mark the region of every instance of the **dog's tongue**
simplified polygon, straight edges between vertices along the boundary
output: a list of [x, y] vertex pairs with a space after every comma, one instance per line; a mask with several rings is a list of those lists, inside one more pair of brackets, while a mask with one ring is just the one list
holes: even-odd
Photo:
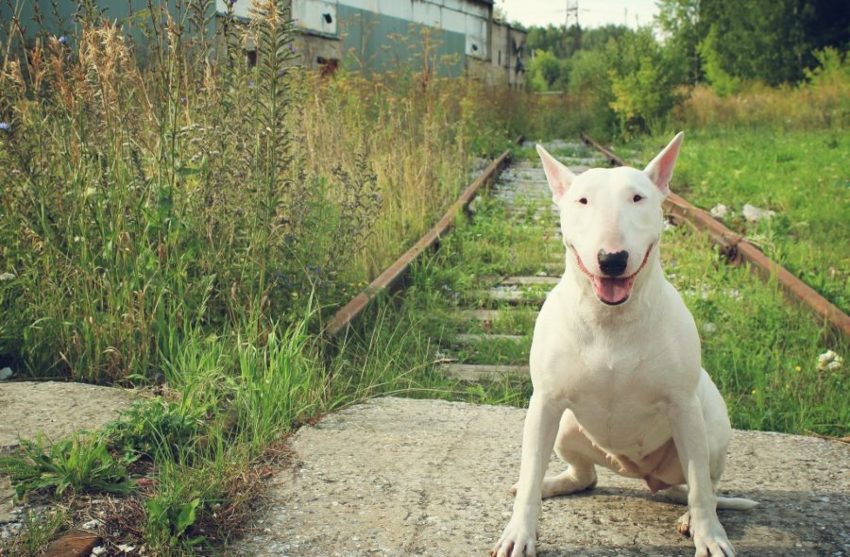
[[633, 279], [627, 278], [594, 277], [593, 283], [597, 296], [604, 302], [608, 304], [615, 305], [624, 302], [628, 297], [632, 287]]

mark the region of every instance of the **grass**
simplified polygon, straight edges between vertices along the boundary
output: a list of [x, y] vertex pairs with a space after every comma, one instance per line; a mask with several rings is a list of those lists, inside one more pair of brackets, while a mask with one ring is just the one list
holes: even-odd
[[[836, 129], [804, 130], [782, 130], [772, 127], [722, 129], [711, 127], [688, 132], [676, 171], [673, 189], [698, 206], [708, 210], [721, 203], [729, 207], [735, 214], [724, 219], [728, 226], [744, 234], [771, 258], [780, 263], [844, 311], [850, 312], [850, 229], [846, 217], [850, 212], [850, 184], [846, 171], [850, 158], [850, 139]], [[745, 203], [776, 211], [774, 218], [749, 224], [740, 213]], [[636, 146], [647, 161], [666, 138], [644, 138]]]
[[15, 494], [19, 498], [31, 492], [51, 490], [56, 496], [61, 496], [67, 491], [78, 493], [86, 491], [121, 494], [126, 494], [134, 489], [123, 461], [114, 458], [107, 448], [106, 444], [93, 437], [79, 434], [59, 441], [48, 448], [43, 438], [36, 441], [22, 440], [17, 456], [0, 457], [0, 471], [9, 476], [15, 487]]
[[22, 521], [21, 534], [7, 540], [0, 540], [0, 555], [6, 555], [18, 557], [37, 557], [43, 554], [44, 548], [52, 542], [56, 536], [71, 525], [71, 517], [67, 509], [58, 506], [49, 510], [26, 510]]

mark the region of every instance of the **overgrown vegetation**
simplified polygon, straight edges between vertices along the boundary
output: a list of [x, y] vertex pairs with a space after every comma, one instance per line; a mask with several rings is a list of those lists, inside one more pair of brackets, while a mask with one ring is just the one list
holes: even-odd
[[[76, 33], [56, 37], [43, 33], [23, 51], [24, 35], [14, 18], [4, 30], [0, 82], [0, 165], [4, 169], [0, 194], [0, 362], [22, 376], [63, 378], [126, 385], [167, 384], [166, 397], [145, 403], [107, 431], [47, 446], [28, 444], [8, 462], [22, 498], [49, 492], [71, 498], [87, 491], [125, 491], [136, 484], [137, 539], [155, 555], [184, 554], [226, 539], [246, 514], [259, 476], [256, 467], [280, 437], [304, 420], [362, 397], [417, 385], [388, 358], [426, 359], [416, 339], [381, 354], [329, 363], [318, 335], [325, 316], [421, 234], [467, 182], [471, 157], [501, 151], [514, 133], [505, 111], [486, 112], [509, 96], [495, 96], [490, 105], [476, 102], [482, 95], [477, 84], [412, 72], [391, 76], [340, 75], [327, 80], [294, 66], [288, 8], [273, 1], [256, 3], [255, 17], [245, 26], [228, 16], [212, 22], [212, 1], [184, 3], [182, 11], [153, 6], [148, 16], [118, 25], [100, 14], [93, 3], [82, 2], [73, 22]], [[246, 65], [240, 46], [248, 35], [258, 46], [258, 66]], [[215, 37], [205, 32], [215, 23]]]

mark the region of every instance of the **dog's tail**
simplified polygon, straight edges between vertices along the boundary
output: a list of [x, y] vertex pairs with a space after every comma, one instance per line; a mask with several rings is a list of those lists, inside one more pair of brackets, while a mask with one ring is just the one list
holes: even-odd
[[759, 503], [751, 499], [736, 497], [717, 497], [717, 509], [742, 510], [748, 510], [756, 507]]
[[[717, 496], [717, 509], [740, 510], [748, 510], [753, 508], [758, 505], [758, 502], [747, 498]], [[688, 501], [687, 499], [688, 495], [687, 489], [679, 486], [674, 486], [663, 492], [663, 496], [676, 503], [687, 505]]]

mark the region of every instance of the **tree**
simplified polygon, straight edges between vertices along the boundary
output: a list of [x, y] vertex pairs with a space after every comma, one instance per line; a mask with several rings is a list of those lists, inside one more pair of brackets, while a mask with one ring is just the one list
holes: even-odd
[[719, 82], [724, 87], [749, 80], [758, 80], [771, 85], [802, 79], [805, 70], [818, 63], [812, 53], [830, 46], [845, 52], [850, 46], [850, 3], [845, 0], [749, 0], [738, 2], [723, 0], [659, 0], [659, 14], [656, 20], [664, 36], [666, 57], [682, 76], [682, 82], [694, 83], [705, 77], [712, 83]]
[[702, 72], [698, 47], [701, 41], [705, 38], [704, 25], [700, 25], [700, 0], [660, 0], [658, 4], [659, 12], [656, 20], [665, 39], [665, 47], [664, 54], [671, 69], [678, 74], [678, 82], [696, 84], [702, 77]]
[[549, 52], [542, 50], [536, 50], [529, 64], [529, 76], [532, 89], [538, 91], [547, 91], [555, 89], [563, 85], [566, 80], [566, 75], [564, 62]]

